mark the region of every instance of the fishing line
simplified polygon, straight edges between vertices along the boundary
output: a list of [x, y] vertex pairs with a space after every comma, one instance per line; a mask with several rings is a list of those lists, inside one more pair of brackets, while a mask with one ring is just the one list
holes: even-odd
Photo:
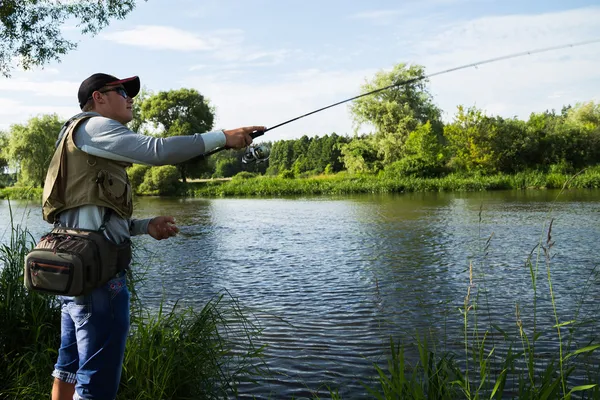
[[[428, 78], [482, 65], [529, 55], [586, 45], [596, 43], [600, 43], [600, 39], [594, 39], [586, 41], [578, 42], [531, 50], [505, 55], [467, 64], [428, 74], [405, 80], [374, 90], [343, 100], [296, 117], [273, 126], [262, 131], [256, 131], [250, 134], [251, 138], [256, 138], [269, 131], [314, 114], [336, 106], [359, 98], [377, 93], [397, 87], [412, 84]], [[225, 148], [220, 148], [204, 155], [206, 156], [222, 150]]]

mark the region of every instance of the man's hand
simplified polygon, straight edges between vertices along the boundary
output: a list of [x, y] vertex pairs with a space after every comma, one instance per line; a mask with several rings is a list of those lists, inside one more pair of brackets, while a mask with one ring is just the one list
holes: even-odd
[[251, 144], [253, 140], [249, 133], [257, 131], [265, 131], [267, 128], [264, 126], [251, 126], [228, 130], [223, 131], [226, 137], [226, 143], [225, 147], [228, 148], [240, 149], [245, 147]]
[[176, 235], [179, 231], [178, 227], [174, 225], [176, 220], [170, 216], [159, 216], [154, 218], [149, 222], [148, 229], [148, 234], [157, 240], [167, 239], [168, 238]]

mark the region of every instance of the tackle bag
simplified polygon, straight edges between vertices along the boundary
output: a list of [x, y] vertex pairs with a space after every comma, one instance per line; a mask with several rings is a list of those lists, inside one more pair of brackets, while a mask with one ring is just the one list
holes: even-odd
[[118, 245], [110, 241], [103, 235], [102, 231], [59, 227], [55, 227], [52, 231], [44, 235], [33, 250], [28, 253], [25, 259], [25, 265], [24, 278], [27, 289], [49, 294], [68, 296], [78, 296], [87, 294], [111, 279], [119, 272], [127, 268], [131, 260], [131, 241]]

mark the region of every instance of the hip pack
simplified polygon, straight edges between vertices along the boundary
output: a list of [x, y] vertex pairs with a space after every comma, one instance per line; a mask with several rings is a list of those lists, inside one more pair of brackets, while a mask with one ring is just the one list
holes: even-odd
[[27, 289], [49, 294], [68, 296], [75, 296], [84, 295], [107, 282], [119, 272], [128, 268], [131, 260], [131, 244], [129, 240], [123, 244], [117, 245], [106, 238], [102, 233], [104, 224], [99, 231], [92, 230], [57, 227], [42, 237], [33, 250], [28, 253], [25, 259], [24, 274], [25, 285]]

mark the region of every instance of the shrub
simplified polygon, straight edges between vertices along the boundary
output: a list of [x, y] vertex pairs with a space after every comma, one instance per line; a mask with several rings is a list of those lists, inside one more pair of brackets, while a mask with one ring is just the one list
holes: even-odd
[[242, 180], [251, 179], [257, 177], [258, 175], [259, 174], [247, 171], [243, 171], [241, 172], [240, 172], [233, 177], [233, 180]]
[[131, 183], [133, 192], [137, 193], [139, 187], [144, 180], [146, 173], [150, 170], [150, 166], [136, 164], [129, 168], [128, 168], [127, 172]]
[[149, 194], [168, 195], [172, 195], [176, 194], [182, 185], [179, 179], [179, 172], [175, 166], [165, 165], [167, 166], [153, 167], [146, 173], [142, 183], [139, 187], [140, 192]]
[[279, 173], [279, 177], [286, 179], [294, 179], [295, 177], [295, 175], [293, 171], [292, 170], [284, 169]]

